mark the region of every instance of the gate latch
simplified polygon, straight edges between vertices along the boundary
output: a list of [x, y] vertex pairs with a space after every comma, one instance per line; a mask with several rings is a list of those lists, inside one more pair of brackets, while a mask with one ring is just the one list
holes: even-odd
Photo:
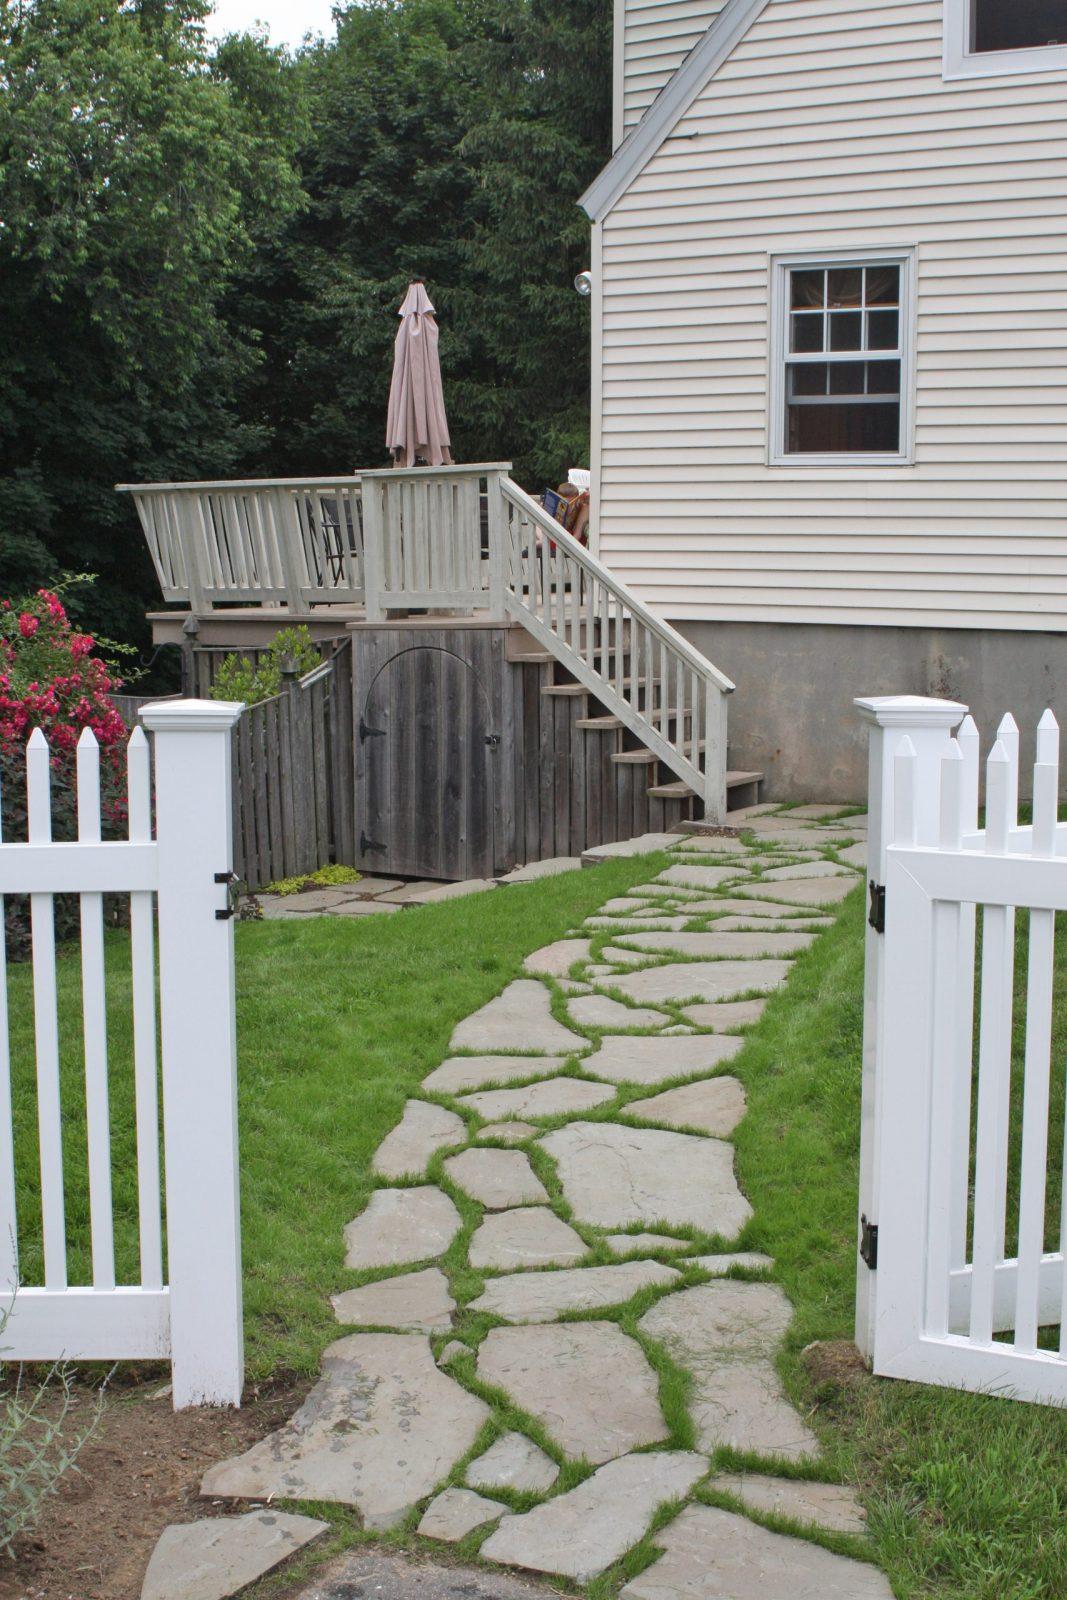
[[869, 1222], [867, 1215], [861, 1215], [861, 1238], [859, 1250], [861, 1258], [870, 1271], [878, 1270], [878, 1247], [879, 1229], [877, 1224]]
[[884, 933], [886, 924], [886, 887], [871, 880], [869, 884], [870, 900], [870, 909], [868, 919], [869, 924], [877, 933]]
[[361, 715], [359, 726], [359, 738], [361, 744], [365, 742], [367, 738], [376, 737], [386, 737], [386, 730], [382, 729], [373, 728], [368, 725]]
[[227, 904], [225, 908], [215, 909], [215, 919], [221, 921], [228, 920], [236, 916], [243, 884], [234, 871], [214, 873], [214, 883], [221, 885], [225, 885], [227, 890]]

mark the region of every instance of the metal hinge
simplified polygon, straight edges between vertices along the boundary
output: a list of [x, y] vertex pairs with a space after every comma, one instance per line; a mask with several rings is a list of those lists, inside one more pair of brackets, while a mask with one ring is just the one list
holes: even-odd
[[877, 933], [884, 933], [886, 922], [886, 890], [885, 885], [875, 883], [872, 879], [869, 884], [870, 900], [870, 909], [868, 919], [869, 924]]
[[364, 832], [361, 831], [360, 840], [360, 854], [364, 855], [371, 852], [383, 852], [388, 848], [386, 844], [369, 839]]
[[214, 883], [227, 886], [227, 907], [216, 909], [215, 916], [216, 920], [224, 921], [233, 918], [237, 912], [241, 889], [241, 881], [233, 871], [214, 873]]
[[879, 1229], [877, 1224], [869, 1222], [866, 1215], [861, 1215], [861, 1238], [859, 1250], [861, 1258], [870, 1271], [878, 1270], [878, 1251]]
[[494, 733], [490, 733], [485, 735], [484, 741], [486, 745], [494, 748], [499, 746], [501, 742], [501, 735]]
[[369, 727], [361, 715], [359, 726], [359, 739], [362, 744], [366, 739], [372, 737], [386, 737], [386, 730]]

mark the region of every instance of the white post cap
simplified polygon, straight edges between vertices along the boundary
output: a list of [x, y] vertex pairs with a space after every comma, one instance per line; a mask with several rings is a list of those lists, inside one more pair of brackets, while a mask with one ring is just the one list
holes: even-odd
[[151, 731], [183, 731], [224, 732], [233, 727], [245, 708], [243, 703], [190, 698], [165, 700], [149, 703], [141, 708], [139, 716], [143, 726]]
[[958, 725], [968, 713], [967, 705], [945, 699], [913, 695], [858, 697], [853, 702], [863, 720], [880, 727], [937, 728], [949, 729]]

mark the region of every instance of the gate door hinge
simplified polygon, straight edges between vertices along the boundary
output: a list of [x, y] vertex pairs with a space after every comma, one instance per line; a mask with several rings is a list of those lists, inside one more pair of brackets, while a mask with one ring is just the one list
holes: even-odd
[[359, 737], [361, 745], [367, 738], [376, 737], [386, 737], [386, 730], [382, 729], [373, 728], [368, 725], [361, 715], [359, 726]]
[[236, 914], [239, 902], [241, 889], [241, 880], [237, 877], [236, 873], [232, 871], [214, 873], [214, 882], [227, 887], [227, 907], [216, 909], [215, 916], [216, 920], [224, 921], [233, 918]]
[[869, 884], [870, 898], [869, 924], [877, 933], [884, 933], [886, 922], [886, 890], [885, 885], [875, 883], [872, 879]]
[[363, 855], [373, 852], [383, 852], [388, 848], [386, 844], [369, 839], [364, 832], [361, 831], [360, 840], [360, 854]]
[[497, 733], [487, 733], [484, 740], [486, 745], [492, 748], [498, 747], [501, 742], [501, 735]]
[[861, 1238], [859, 1250], [861, 1258], [870, 1271], [878, 1270], [878, 1253], [879, 1231], [878, 1224], [869, 1222], [867, 1215], [861, 1215]]

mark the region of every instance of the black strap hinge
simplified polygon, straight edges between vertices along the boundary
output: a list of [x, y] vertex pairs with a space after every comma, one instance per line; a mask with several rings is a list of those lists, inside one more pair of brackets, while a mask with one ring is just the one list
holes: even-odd
[[879, 1229], [877, 1223], [870, 1223], [866, 1215], [861, 1215], [861, 1238], [859, 1252], [862, 1260], [870, 1271], [877, 1271], [878, 1259]]
[[869, 884], [870, 900], [870, 907], [868, 919], [869, 924], [877, 933], [884, 933], [886, 924], [886, 885], [878, 884], [871, 880]]
[[228, 920], [236, 916], [241, 890], [241, 882], [236, 873], [232, 871], [214, 873], [214, 882], [227, 887], [227, 907], [215, 909], [215, 919], [222, 921]]
[[359, 726], [359, 737], [361, 745], [370, 737], [386, 737], [386, 729], [371, 728], [361, 715]]
[[380, 842], [374, 841], [366, 836], [365, 832], [361, 831], [360, 840], [360, 854], [365, 855], [371, 852], [383, 852], [389, 847], [385, 844]]

